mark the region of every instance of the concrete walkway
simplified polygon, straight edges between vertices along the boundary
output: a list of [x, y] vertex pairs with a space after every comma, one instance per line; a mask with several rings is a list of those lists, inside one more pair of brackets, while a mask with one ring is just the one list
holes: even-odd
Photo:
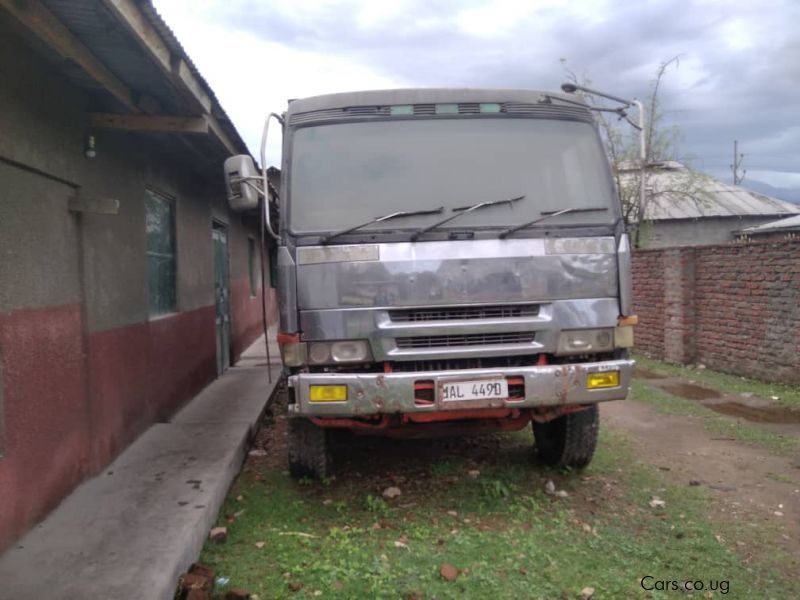
[[70, 599], [127, 599], [166, 600], [173, 597], [177, 578], [197, 558], [231, 483], [241, 467], [247, 446], [281, 374], [277, 345], [271, 348], [273, 383], [269, 384], [263, 337], [246, 351], [239, 363], [205, 389], [167, 423], [154, 424], [97, 477], [82, 484], [59, 507], [0, 558], [0, 600], [49, 598]]

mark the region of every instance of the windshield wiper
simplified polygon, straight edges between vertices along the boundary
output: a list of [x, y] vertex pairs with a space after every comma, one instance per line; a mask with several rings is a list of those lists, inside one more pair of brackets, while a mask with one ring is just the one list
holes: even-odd
[[444, 207], [440, 207], [436, 209], [413, 211], [402, 211], [393, 213], [375, 218], [367, 222], [339, 231], [324, 236], [319, 240], [322, 245], [326, 244], [332, 239], [363, 228], [373, 224], [402, 217], [435, 214], [440, 214], [444, 211]]
[[499, 238], [503, 239], [518, 231], [547, 220], [551, 218], [570, 213], [608, 211], [607, 207], [573, 207], [555, 211], [541, 211], [542, 216], [533, 220], [505, 230], [499, 234]]
[[505, 203], [510, 204], [526, 197], [524, 195], [513, 198], [491, 201], [481, 202], [471, 206], [453, 208], [452, 210], [457, 213], [447, 218], [437, 222], [414, 233], [411, 237], [410, 241], [416, 241], [422, 235], [439, 227], [444, 224], [473, 211], [486, 207]]

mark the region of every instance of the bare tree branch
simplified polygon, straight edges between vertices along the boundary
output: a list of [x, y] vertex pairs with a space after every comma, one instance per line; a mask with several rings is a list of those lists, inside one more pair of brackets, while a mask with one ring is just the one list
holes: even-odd
[[[639, 142], [637, 133], [633, 130], [623, 133], [618, 121], [608, 113], [598, 113], [596, 119], [610, 160], [614, 168], [614, 177], [622, 206], [623, 218], [635, 246], [640, 246], [640, 227], [645, 223], [649, 209], [655, 199], [667, 197], [669, 202], [676, 203], [691, 201], [700, 205], [709, 203], [710, 196], [703, 184], [706, 180], [705, 176], [688, 168], [677, 169], [672, 177], [660, 174], [665, 170], [670, 171], [671, 167], [662, 167], [659, 163], [677, 160], [680, 131], [677, 127], [663, 127], [663, 112], [660, 105], [660, 95], [662, 84], [670, 66], [679, 67], [682, 55], [676, 55], [660, 63], [650, 87], [650, 91], [645, 103], [648, 108], [645, 135], [647, 147], [645, 169], [632, 168], [638, 161]], [[579, 77], [563, 57], [560, 62], [570, 82], [587, 87], [591, 82], [585, 74]], [[646, 191], [644, 203], [640, 203], [639, 189], [642, 172]], [[591, 104], [599, 105], [589, 93], [580, 95]], [[668, 188], [658, 188], [668, 182]]]

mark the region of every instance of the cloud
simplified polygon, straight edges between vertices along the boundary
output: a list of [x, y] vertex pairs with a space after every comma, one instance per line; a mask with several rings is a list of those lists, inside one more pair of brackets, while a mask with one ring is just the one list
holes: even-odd
[[[229, 4], [206, 1], [196, 8], [194, 2], [167, 2], [158, 4], [158, 8], [217, 95], [222, 105], [237, 127], [254, 156], [258, 157], [264, 120], [270, 112], [280, 113], [285, 110], [289, 99], [327, 93], [367, 88], [401, 87], [408, 84], [396, 77], [385, 76], [349, 57], [306, 50], [263, 38], [248, 30], [230, 28], [225, 19], [236, 19], [240, 15], [231, 12]], [[279, 136], [272, 122], [268, 158], [269, 164], [279, 164]], [[223, 19], [215, 19], [203, 10], [219, 8], [220, 12], [210, 12]]]
[[747, 179], [752, 179], [766, 183], [777, 188], [785, 188], [789, 189], [796, 188], [800, 188], [800, 173], [796, 172], [787, 172], [769, 171], [753, 170], [747, 172]]
[[523, 87], [557, 89], [565, 74], [558, 59], [565, 58], [573, 69], [590, 77], [595, 86], [620, 96], [645, 98], [659, 63], [680, 54], [680, 65], [669, 69], [660, 92], [666, 124], [681, 128], [680, 155], [695, 157], [693, 164], [715, 175], [727, 172], [734, 139], [738, 139], [750, 172], [800, 172], [797, 124], [800, 118], [800, 37], [794, 25], [800, 21], [800, 3], [795, 0], [761, 0], [756, 4], [726, 0], [657, 0], [628, 4], [609, 0], [529, 0], [392, 0], [296, 0], [290, 3], [237, 0], [159, 0], [156, 4], [213, 87], [254, 151], [264, 113], [285, 107], [286, 98], [334, 91], [405, 86]]

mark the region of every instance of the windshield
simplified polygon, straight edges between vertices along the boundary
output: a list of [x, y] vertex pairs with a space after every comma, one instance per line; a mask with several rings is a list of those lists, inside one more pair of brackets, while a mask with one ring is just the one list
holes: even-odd
[[558, 211], [571, 207], [609, 207], [606, 211], [567, 213], [548, 220], [546, 224], [610, 224], [617, 217], [609, 168], [594, 126], [582, 122], [512, 118], [378, 121], [315, 126], [298, 129], [294, 134], [290, 181], [290, 230], [295, 233], [315, 233], [337, 231], [392, 212], [423, 210], [445, 206], [444, 215], [419, 215], [400, 220], [372, 224], [363, 230], [415, 229], [433, 224], [452, 213], [452, 209], [486, 201], [525, 196], [520, 202], [507, 203], [467, 214], [441, 228], [509, 227], [538, 218], [545, 211]]

